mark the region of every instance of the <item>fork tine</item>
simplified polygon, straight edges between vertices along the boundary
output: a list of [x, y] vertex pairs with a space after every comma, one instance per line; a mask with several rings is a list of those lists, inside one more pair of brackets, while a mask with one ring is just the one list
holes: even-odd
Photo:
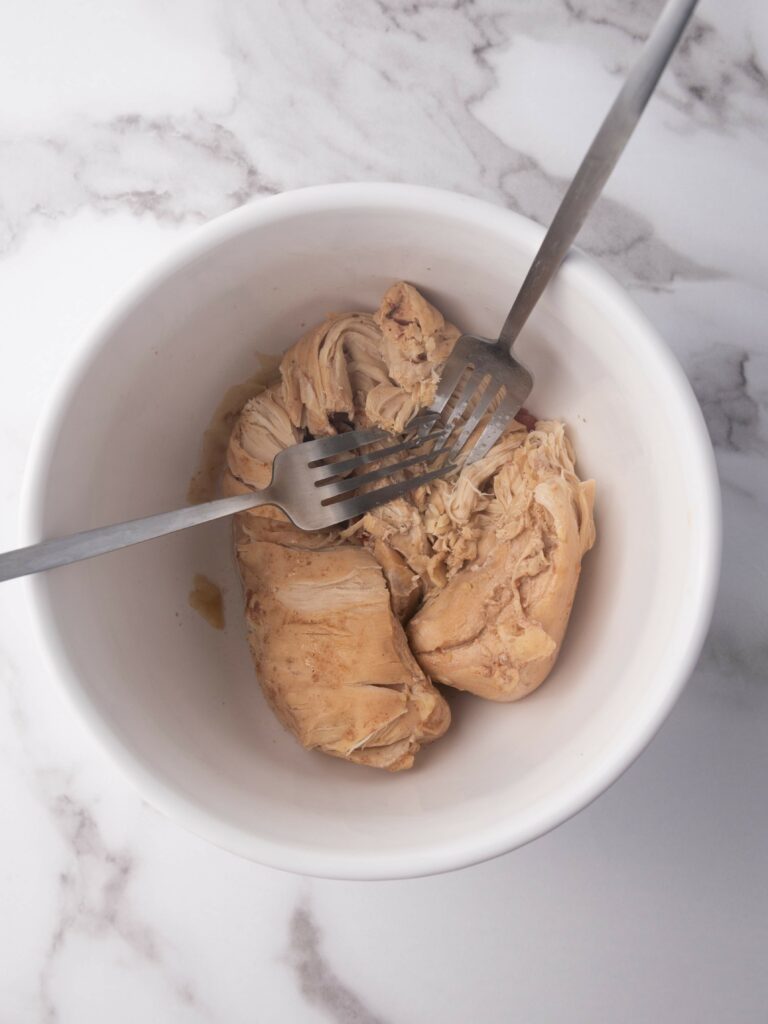
[[472, 412], [466, 421], [457, 439], [450, 447], [451, 455], [456, 456], [463, 448], [492, 402], [501, 389], [494, 388], [491, 382], [481, 396]]
[[466, 370], [470, 364], [467, 360], [451, 356], [443, 367], [440, 381], [434, 398], [428, 410], [438, 415], [442, 412]]
[[445, 425], [447, 426], [458, 421], [464, 412], [468, 404], [479, 390], [486, 379], [490, 375], [485, 371], [481, 371], [475, 370], [471, 375], [463, 387], [459, 398], [445, 421]]
[[433, 400], [427, 410], [412, 418], [407, 425], [408, 430], [418, 427], [419, 433], [423, 436], [432, 428], [455, 391], [464, 373], [470, 364], [456, 355], [452, 355], [444, 365], [442, 371], [440, 381]]
[[376, 489], [365, 494], [326, 506], [326, 510], [332, 515], [332, 522], [344, 521], [358, 516], [375, 507], [411, 491], [440, 476], [445, 476], [456, 467], [448, 461], [445, 465], [413, 478]]
[[332, 472], [332, 476], [316, 481], [317, 487], [333, 477], [345, 474], [358, 467], [424, 444], [442, 435], [442, 431], [426, 434], [422, 436], [411, 437], [407, 440], [383, 449], [378, 449], [364, 453], [342, 462], [329, 463], [326, 468]]
[[501, 436], [509, 423], [520, 409], [520, 403], [507, 395], [502, 401], [494, 412], [465, 461], [465, 465], [470, 465], [484, 456]]
[[390, 465], [380, 467], [363, 475], [316, 482], [315, 486], [322, 488], [322, 498], [342, 495], [354, 492], [366, 485], [391, 476], [401, 470], [417, 464], [429, 462], [432, 456], [432, 452], [424, 452]]
[[[435, 444], [435, 451], [439, 450], [446, 445], [453, 428], [457, 425], [460, 418], [469, 403], [479, 390], [488, 375], [486, 371], [474, 371], [464, 385], [456, 404], [450, 412], [447, 418], [442, 422], [447, 429], [442, 441]], [[490, 382], [486, 390], [491, 390]]]
[[409, 433], [416, 428], [425, 426], [429, 426], [433, 423], [438, 414], [431, 412], [427, 409], [413, 416], [407, 423], [404, 428], [404, 433]]
[[405, 429], [408, 433], [415, 428], [419, 436], [425, 437], [433, 428], [439, 419], [441, 413], [428, 411], [412, 418], [406, 425]]
[[307, 464], [312, 465], [336, 454], [340, 454], [368, 444], [376, 442], [391, 436], [381, 429], [371, 429], [369, 430], [354, 430], [333, 436], [325, 437], [301, 443], [301, 451], [302, 457], [306, 457]]

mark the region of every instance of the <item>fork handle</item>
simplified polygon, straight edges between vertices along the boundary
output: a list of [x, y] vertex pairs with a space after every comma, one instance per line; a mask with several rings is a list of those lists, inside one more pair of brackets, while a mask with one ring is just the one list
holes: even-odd
[[229, 497], [121, 523], [89, 530], [0, 554], [0, 582], [69, 564], [241, 512], [261, 505], [274, 503], [270, 487], [260, 491]]
[[577, 235], [589, 211], [602, 190], [635, 127], [695, 8], [697, 0], [669, 0], [654, 27], [575, 175], [544, 238], [501, 331], [498, 343], [510, 349], [548, 282], [557, 270]]

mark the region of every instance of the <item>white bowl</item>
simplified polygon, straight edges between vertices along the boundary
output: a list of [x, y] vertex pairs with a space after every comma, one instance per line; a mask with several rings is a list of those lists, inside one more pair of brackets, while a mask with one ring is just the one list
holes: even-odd
[[[564, 417], [576, 446], [581, 474], [597, 479], [598, 544], [587, 558], [566, 643], [554, 672], [542, 688], [521, 703], [499, 706], [463, 694], [453, 699], [454, 723], [445, 737], [420, 753], [414, 770], [393, 776], [306, 752], [279, 725], [261, 697], [247, 649], [228, 521], [204, 527], [33, 578], [30, 585], [41, 644], [76, 706], [146, 799], [187, 828], [238, 854], [293, 872], [343, 878], [386, 878], [435, 873], [490, 858], [539, 836], [583, 807], [614, 781], [656, 732], [692, 669], [709, 623], [719, 563], [719, 495], [710, 442], [691, 388], [669, 351], [615, 283], [582, 255], [574, 254], [547, 292], [516, 347], [537, 378], [529, 406], [539, 415]], [[457, 325], [494, 337], [543, 233], [537, 225], [503, 209], [453, 193], [400, 185], [356, 184], [309, 188], [258, 201], [206, 225], [128, 292], [75, 353], [40, 429], [30, 463], [23, 514], [24, 542], [183, 505], [204, 429], [226, 388], [254, 373], [256, 352], [278, 353], [329, 310], [374, 308], [389, 283], [403, 277], [422, 289]], [[225, 585], [228, 629], [214, 632], [186, 604], [193, 574], [201, 571]]]

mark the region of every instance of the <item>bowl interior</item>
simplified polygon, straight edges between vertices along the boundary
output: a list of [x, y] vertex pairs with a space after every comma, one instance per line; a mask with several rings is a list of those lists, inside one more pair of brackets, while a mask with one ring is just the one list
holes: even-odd
[[[311, 873], [352, 876], [408, 874], [457, 866], [523, 842], [566, 817], [612, 780], [659, 722], [682, 680], [708, 567], [701, 565], [711, 496], [703, 492], [703, 435], [684, 382], [656, 340], [614, 287], [581, 258], [574, 258], [540, 303], [517, 347], [537, 383], [529, 404], [535, 414], [566, 419], [582, 474], [598, 480], [598, 544], [587, 559], [567, 640], [555, 671], [541, 689], [520, 704], [496, 705], [466, 696], [453, 696], [454, 724], [445, 738], [422, 752], [413, 771], [391, 776], [303, 751], [273, 718], [255, 681], [247, 649], [228, 523], [213, 524], [39, 577], [32, 586], [48, 643], [76, 701], [152, 801], [215, 841], [265, 862]], [[63, 389], [33, 467], [28, 536], [49, 536], [182, 505], [204, 430], [224, 391], [256, 370], [258, 354], [279, 353], [330, 309], [373, 308], [390, 282], [403, 277], [422, 289], [458, 326], [494, 336], [532, 256], [540, 231], [522, 218], [456, 196], [396, 190], [271, 199], [208, 226], [190, 248], [132, 295], [96, 333]], [[225, 588], [227, 629], [217, 633], [189, 608], [187, 598], [195, 572], [203, 572]]]

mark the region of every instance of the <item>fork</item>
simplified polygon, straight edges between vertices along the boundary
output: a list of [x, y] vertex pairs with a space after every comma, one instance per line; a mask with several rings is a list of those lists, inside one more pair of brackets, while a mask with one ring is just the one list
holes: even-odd
[[[444, 451], [433, 458], [427, 448], [443, 435], [439, 429], [396, 438], [379, 429], [357, 430], [294, 445], [278, 453], [273, 462], [271, 482], [265, 489], [78, 533], [0, 554], [0, 582], [69, 564], [264, 505], [274, 505], [287, 514], [293, 523], [303, 530], [320, 530], [345, 522], [455, 469]], [[409, 468], [416, 475], [391, 479]]]
[[419, 431], [426, 433], [440, 420], [444, 426], [443, 434], [435, 443], [435, 450], [446, 448], [454, 458], [472, 436], [487, 413], [491, 415], [463, 461], [468, 465], [484, 456], [519, 411], [533, 388], [533, 374], [512, 354], [512, 346], [540, 296], [566, 256], [587, 215], [602, 190], [637, 123], [696, 6], [697, 0], [669, 0], [579, 167], [544, 238], [496, 341], [470, 334], [461, 336], [443, 367], [440, 382], [427, 417], [421, 416]]
[[[696, 5], [697, 0], [669, 0], [583, 160], [555, 216], [495, 343], [476, 335], [462, 335], [445, 364], [433, 403], [407, 426], [407, 435], [382, 450], [381, 443], [390, 436], [379, 430], [354, 431], [293, 446], [280, 452], [274, 460], [272, 480], [266, 489], [54, 539], [0, 555], [0, 581], [61, 566], [264, 505], [278, 506], [300, 529], [319, 530], [344, 522], [455, 470], [458, 455], [488, 412], [490, 417], [464, 460], [468, 465], [485, 455], [520, 409], [534, 385], [530, 371], [511, 354], [511, 347], [544, 289], [560, 265], [623, 150]], [[412, 451], [408, 457], [356, 475], [355, 470]], [[416, 475], [393, 481], [391, 477], [412, 468]]]

